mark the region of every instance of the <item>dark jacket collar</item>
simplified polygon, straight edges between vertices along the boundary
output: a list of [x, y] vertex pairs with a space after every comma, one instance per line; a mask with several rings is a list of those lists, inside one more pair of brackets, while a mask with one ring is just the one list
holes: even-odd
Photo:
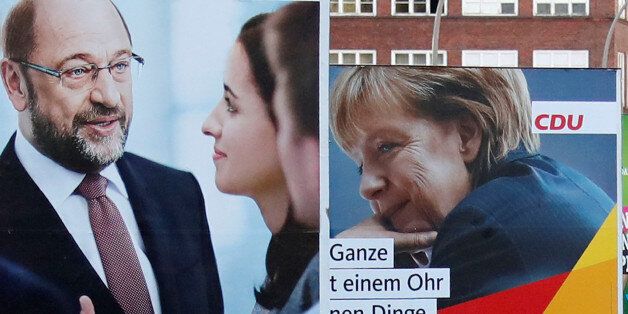
[[30, 177], [17, 158], [14, 147], [15, 137], [14, 133], [0, 156], [0, 204], [4, 204], [0, 208], [0, 254], [16, 263], [21, 265], [67, 292], [73, 300], [68, 300], [78, 305], [78, 297], [82, 295], [89, 295], [96, 307], [102, 312], [116, 313], [122, 311], [111, 294], [82, 252], [49, 202]]

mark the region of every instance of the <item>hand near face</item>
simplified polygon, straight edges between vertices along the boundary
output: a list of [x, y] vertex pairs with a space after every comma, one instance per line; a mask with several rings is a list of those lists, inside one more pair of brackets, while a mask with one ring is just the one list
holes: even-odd
[[88, 296], [84, 295], [79, 298], [79, 301], [81, 308], [80, 314], [95, 314], [95, 310], [93, 304], [91, 300]]
[[431, 246], [435, 240], [437, 235], [437, 231], [432, 231], [409, 233], [404, 233], [388, 230], [385, 226], [385, 224], [379, 216], [372, 216], [353, 227], [344, 231], [337, 236], [339, 238], [394, 238], [395, 253], [410, 252], [414, 252]]

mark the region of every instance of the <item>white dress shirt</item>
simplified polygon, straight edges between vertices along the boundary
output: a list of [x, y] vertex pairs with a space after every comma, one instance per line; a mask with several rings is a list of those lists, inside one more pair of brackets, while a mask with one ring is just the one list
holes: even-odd
[[[82, 196], [74, 193], [86, 174], [68, 170], [42, 154], [29, 143], [19, 130], [16, 135], [15, 150], [18, 158], [27, 172], [52, 205], [67, 229], [77, 244], [105, 285], [107, 282], [104, 270], [90, 223], [87, 200]], [[161, 309], [158, 288], [152, 267], [144, 252], [145, 248], [128, 197], [126, 189], [114, 162], [99, 173], [102, 176], [108, 179], [108, 185], [106, 191], [107, 196], [114, 202], [122, 217], [128, 230], [146, 282], [154, 312], [161, 313]]]

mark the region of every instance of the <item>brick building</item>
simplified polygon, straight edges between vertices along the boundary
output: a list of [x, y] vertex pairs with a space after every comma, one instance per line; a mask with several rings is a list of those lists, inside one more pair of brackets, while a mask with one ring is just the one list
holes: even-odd
[[[601, 67], [605, 40], [614, 17], [623, 4], [623, 0], [445, 0], [442, 19], [437, 64], [453, 66], [549, 67]], [[433, 24], [438, 0], [331, 0], [330, 64], [401, 64], [422, 65], [431, 64], [431, 45]], [[628, 50], [628, 21], [625, 13], [615, 27], [607, 65], [624, 69]]]

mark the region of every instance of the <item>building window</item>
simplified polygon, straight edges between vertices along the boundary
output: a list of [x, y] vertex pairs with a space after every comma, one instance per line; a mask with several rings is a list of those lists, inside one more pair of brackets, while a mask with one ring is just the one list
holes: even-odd
[[330, 50], [329, 61], [329, 65], [376, 65], [376, 50]]
[[501, 15], [518, 15], [518, 0], [462, 0], [462, 15], [486, 15], [490, 16]]
[[330, 9], [331, 15], [364, 15], [375, 16], [376, 0], [331, 0], [330, 5]]
[[[619, 11], [622, 7], [624, 3], [624, 0], [617, 0], [617, 6], [616, 10]], [[625, 19], [627, 18], [626, 13], [626, 9], [624, 9], [620, 15], [620, 18]]]
[[533, 53], [533, 66], [536, 67], [559, 68], [587, 68], [589, 63], [589, 54], [588, 50], [535, 50]]
[[462, 50], [462, 66], [477, 67], [518, 67], [518, 50]]
[[[391, 2], [392, 6], [392, 15], [435, 15], [437, 8], [438, 4], [438, 0], [394, 0]], [[446, 14], [447, 10], [447, 0], [442, 0], [444, 1], [443, 10], [443, 14]]]
[[[391, 65], [432, 65], [432, 50], [392, 50], [391, 53]], [[447, 56], [446, 51], [439, 50], [437, 54], [436, 65], [443, 66], [447, 66]]]
[[589, 0], [534, 0], [534, 14], [538, 16], [587, 16], [589, 9]]

